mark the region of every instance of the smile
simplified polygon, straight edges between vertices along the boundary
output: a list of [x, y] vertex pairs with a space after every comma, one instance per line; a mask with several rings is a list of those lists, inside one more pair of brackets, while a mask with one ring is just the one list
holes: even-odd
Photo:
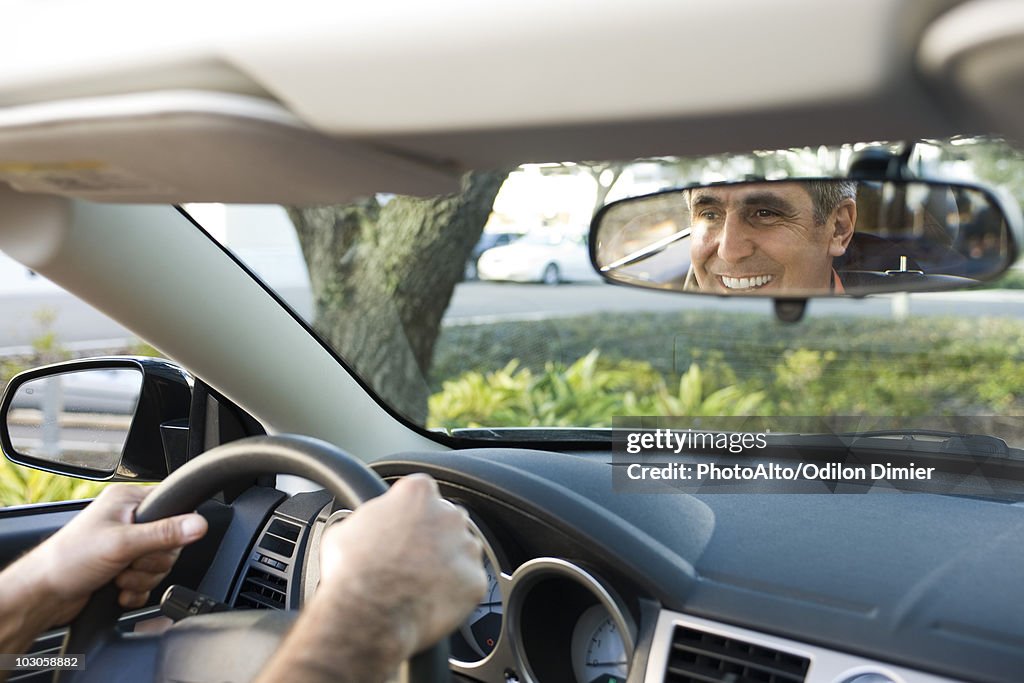
[[763, 287], [774, 280], [774, 275], [759, 275], [751, 277], [744, 277], [736, 278], [723, 275], [719, 277], [727, 289], [736, 290], [751, 289]]

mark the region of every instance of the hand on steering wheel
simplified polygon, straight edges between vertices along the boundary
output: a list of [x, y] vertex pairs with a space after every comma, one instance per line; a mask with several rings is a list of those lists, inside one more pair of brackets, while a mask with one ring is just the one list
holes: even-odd
[[[274, 436], [243, 439], [213, 449], [175, 471], [145, 499], [136, 512], [136, 522], [146, 522], [192, 511], [202, 502], [237, 479], [277, 473], [296, 475], [321, 484], [335, 496], [337, 506], [355, 509], [362, 503], [387, 491], [387, 485], [363, 463], [326, 442], [299, 436]], [[79, 616], [70, 626], [62, 652], [86, 655], [85, 669], [67, 672], [57, 679], [66, 683], [89, 680], [90, 664], [103, 658], [131, 658], [133, 650], [138, 651], [138, 658], [154, 658], [151, 638], [145, 646], [142, 638], [121, 638], [114, 629], [122, 610], [117, 601], [118, 589], [112, 583], [94, 594]], [[437, 644], [413, 658], [409, 666], [409, 680], [421, 683], [448, 680], [447, 642], [443, 637]], [[372, 541], [376, 546], [393, 538], [358, 539], [360, 546]], [[430, 642], [439, 634], [433, 633], [417, 640], [418, 644]], [[218, 614], [222, 620], [242, 613]], [[350, 547], [355, 548], [356, 539], [349, 539]]]

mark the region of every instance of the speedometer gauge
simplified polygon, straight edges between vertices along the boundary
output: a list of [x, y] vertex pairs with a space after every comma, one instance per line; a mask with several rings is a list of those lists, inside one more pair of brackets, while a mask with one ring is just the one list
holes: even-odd
[[497, 572], [488, 558], [484, 567], [487, 575], [488, 589], [483, 599], [476, 607], [460, 628], [460, 633], [472, 649], [481, 657], [485, 657], [494, 649], [501, 631], [503, 610], [501, 593], [499, 588]]
[[582, 613], [573, 631], [571, 646], [572, 665], [577, 683], [623, 683], [626, 679], [628, 671], [628, 662], [626, 645], [615, 623], [605, 607], [601, 605], [594, 605]]

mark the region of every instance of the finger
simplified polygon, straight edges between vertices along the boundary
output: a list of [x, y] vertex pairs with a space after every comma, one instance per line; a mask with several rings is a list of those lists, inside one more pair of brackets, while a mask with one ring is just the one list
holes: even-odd
[[132, 522], [134, 511], [138, 505], [154, 487], [145, 487], [120, 483], [108, 486], [101, 491], [95, 502], [84, 511], [83, 518], [106, 519], [115, 520], [126, 524]]
[[435, 480], [425, 473], [416, 473], [405, 476], [392, 486], [392, 490], [397, 490], [406, 495], [412, 495], [428, 497], [440, 497], [439, 489]]
[[438, 499], [431, 509], [428, 508], [432, 514], [435, 526], [451, 531], [461, 532], [464, 531], [468, 534], [471, 528], [469, 515], [465, 508], [452, 504], [448, 501], [443, 499]]
[[122, 591], [119, 595], [119, 603], [123, 609], [135, 609], [143, 607], [147, 603], [149, 596], [149, 591], [138, 592], [134, 591]]
[[124, 571], [115, 578], [115, 583], [122, 591], [137, 592], [143, 592], [147, 593], [159, 584], [166, 576], [166, 572], [146, 572], [128, 569]]
[[461, 520], [466, 527], [470, 529], [471, 518], [469, 512], [464, 506], [458, 505], [453, 504], [453, 506], [459, 514]]
[[474, 533], [468, 533], [465, 540], [466, 548], [471, 556], [481, 556], [483, 553], [484, 547], [482, 542]]
[[123, 483], [118, 483], [106, 487], [101, 492], [97, 499], [107, 501], [113, 504], [137, 504], [143, 500], [156, 487], [152, 486], [142, 486]]
[[142, 524], [134, 524], [121, 527], [120, 534], [119, 554], [124, 562], [132, 562], [139, 557], [152, 553], [177, 549], [200, 538], [206, 533], [208, 526], [205, 518], [195, 512]]
[[180, 554], [180, 549], [157, 552], [148, 554], [141, 557], [132, 562], [129, 568], [145, 572], [157, 573], [170, 571]]

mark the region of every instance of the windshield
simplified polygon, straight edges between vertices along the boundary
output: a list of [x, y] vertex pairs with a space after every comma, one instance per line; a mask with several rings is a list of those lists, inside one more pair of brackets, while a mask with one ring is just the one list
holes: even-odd
[[[340, 206], [302, 207], [191, 205], [186, 210], [283, 297], [391, 409], [422, 428], [449, 430], [471, 427], [611, 427], [615, 416], [846, 416], [856, 432], [909, 429], [995, 434], [1014, 447], [1024, 446], [1020, 420], [1024, 382], [1024, 274], [1014, 268], [997, 281], [968, 291], [813, 300], [802, 322], [779, 323], [769, 301], [674, 295], [605, 284], [590, 267], [585, 237], [594, 210], [617, 199], [695, 182], [836, 174], [864, 144], [701, 158], [535, 164], [508, 171], [476, 172], [465, 177], [460, 193], [431, 199], [383, 195]], [[917, 144], [910, 165], [919, 176], [981, 182], [1024, 198], [1024, 158], [1003, 141], [977, 137]], [[551, 251], [476, 248], [495, 243], [482, 235], [526, 233], [515, 244], [547, 245]], [[985, 249], [983, 235], [968, 248]], [[492, 438], [516, 438], [498, 431]]]

